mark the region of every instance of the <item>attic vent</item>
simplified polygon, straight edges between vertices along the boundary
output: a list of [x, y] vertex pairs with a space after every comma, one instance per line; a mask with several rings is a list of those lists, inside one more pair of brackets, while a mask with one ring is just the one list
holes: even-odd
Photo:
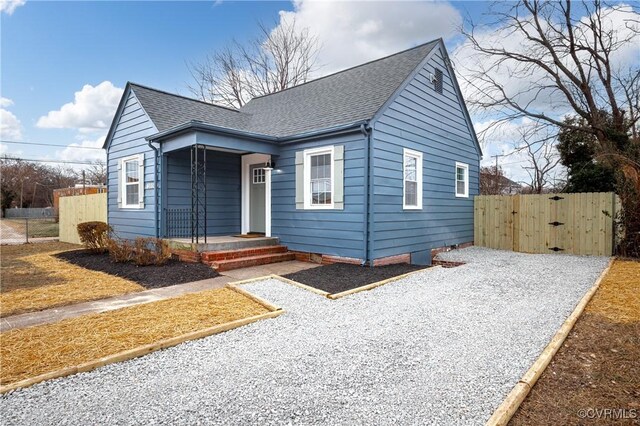
[[442, 94], [443, 92], [443, 74], [442, 70], [438, 69], [435, 69], [434, 78], [433, 80], [434, 88], [438, 93]]

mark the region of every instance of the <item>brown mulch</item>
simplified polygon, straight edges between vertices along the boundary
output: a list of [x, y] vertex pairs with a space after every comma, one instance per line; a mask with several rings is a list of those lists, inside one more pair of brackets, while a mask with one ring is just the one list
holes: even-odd
[[331, 294], [338, 293], [356, 288], [425, 268], [425, 266], [421, 266], [405, 264], [397, 264], [382, 266], [371, 267], [340, 263], [335, 263], [305, 270], [286, 275], [284, 277], [303, 284], [322, 290]]
[[68, 367], [74, 366], [149, 344], [195, 331], [268, 312], [264, 306], [237, 292], [227, 288], [205, 291], [101, 313], [85, 315], [51, 324], [36, 326], [8, 331], [1, 334], [0, 357], [3, 366], [0, 372], [0, 384], [4, 385]]
[[159, 266], [152, 265], [139, 267], [132, 263], [116, 263], [111, 261], [108, 254], [97, 254], [84, 250], [76, 250], [59, 253], [56, 257], [78, 266], [88, 269], [102, 272], [130, 280], [139, 284], [147, 289], [156, 288], [213, 278], [220, 276], [214, 269], [207, 265], [199, 263], [187, 263], [174, 260], [169, 260], [166, 264]]
[[74, 244], [55, 242], [46, 242], [42, 243], [0, 246], [0, 292], [7, 292], [18, 289], [26, 289], [64, 283], [64, 279], [61, 276], [53, 275], [45, 269], [39, 268], [26, 260], [27, 257], [38, 254], [77, 249], [79, 246]]
[[[616, 261], [602, 283], [598, 291], [556, 355], [512, 419], [509, 425], [531, 425], [550, 424], [579, 425], [640, 424], [640, 262]], [[616, 412], [618, 416], [628, 416], [617, 420], [613, 415], [595, 411], [604, 409], [625, 410]]]
[[[3, 278], [10, 284], [6, 287], [13, 289], [0, 291], [0, 317], [5, 317], [30, 312], [59, 307], [71, 304], [101, 299], [119, 295], [142, 291], [145, 288], [129, 280], [96, 271], [92, 271], [66, 262], [55, 257], [56, 252], [42, 252], [37, 254], [23, 255], [14, 261], [11, 267], [3, 267]], [[32, 284], [19, 286], [13, 285], [22, 281]], [[37, 285], [40, 280], [42, 285]]]

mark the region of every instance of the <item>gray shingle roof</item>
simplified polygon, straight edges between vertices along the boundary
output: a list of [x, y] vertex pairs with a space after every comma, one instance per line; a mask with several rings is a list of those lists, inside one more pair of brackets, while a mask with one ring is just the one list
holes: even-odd
[[239, 111], [188, 98], [133, 83], [129, 83], [141, 104], [160, 132], [176, 126], [193, 120], [197, 120], [223, 127], [238, 129], [241, 122], [245, 119]]
[[372, 118], [375, 114], [439, 42], [436, 40], [405, 51], [333, 74], [278, 92], [253, 99], [238, 111], [133, 84], [134, 92], [160, 132], [192, 120], [197, 120], [220, 127], [277, 137], [291, 136], [352, 123]]

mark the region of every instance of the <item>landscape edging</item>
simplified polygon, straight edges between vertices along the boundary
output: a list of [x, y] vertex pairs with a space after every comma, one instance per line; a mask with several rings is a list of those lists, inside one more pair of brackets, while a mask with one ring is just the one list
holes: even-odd
[[239, 288], [232, 287], [231, 289], [247, 297], [265, 307], [269, 312], [245, 318], [240, 319], [187, 333], [177, 336], [161, 340], [157, 342], [141, 346], [77, 365], [60, 369], [16, 382], [0, 386], [0, 395], [17, 389], [25, 388], [44, 381], [90, 371], [103, 366], [132, 359], [163, 349], [169, 348], [185, 342], [210, 336], [234, 329], [263, 319], [274, 318], [282, 314], [283, 310]]
[[293, 285], [303, 289], [323, 296], [333, 300], [344, 297], [351, 294], [369, 290], [412, 275], [421, 272], [441, 268], [441, 265], [431, 267], [409, 272], [404, 274], [389, 278], [363, 286], [337, 293], [332, 294], [327, 292], [275, 274], [268, 276], [262, 277], [231, 284], [244, 284], [245, 282], [249, 282], [265, 280], [271, 278], [277, 279], [285, 283]]
[[567, 318], [540, 355], [518, 382], [503, 401], [497, 408], [487, 422], [485, 426], [502, 426], [508, 423], [520, 406], [563, 343], [587, 305], [594, 295], [616, 258], [611, 258], [607, 266], [599, 276], [594, 284], [581, 299], [572, 312]]
[[432, 270], [437, 269], [443, 267], [439, 265], [428, 268], [421, 269], [393, 277], [352, 289], [337, 293], [331, 294], [327, 294], [327, 298], [334, 300], [340, 298], [363, 291], [367, 291], [386, 284], [405, 278], [418, 273]]

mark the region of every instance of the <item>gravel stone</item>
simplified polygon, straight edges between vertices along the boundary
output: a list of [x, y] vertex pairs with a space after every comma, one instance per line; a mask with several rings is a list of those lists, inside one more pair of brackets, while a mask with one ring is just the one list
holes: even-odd
[[287, 313], [275, 318], [86, 373], [49, 381], [1, 397], [0, 404], [4, 424], [233, 424], [483, 424], [526, 371], [607, 264], [609, 258], [560, 255], [532, 255], [473, 247], [442, 254], [443, 259], [468, 262], [461, 267], [429, 269], [393, 283], [333, 301], [274, 279], [244, 285], [246, 289], [284, 308]]

